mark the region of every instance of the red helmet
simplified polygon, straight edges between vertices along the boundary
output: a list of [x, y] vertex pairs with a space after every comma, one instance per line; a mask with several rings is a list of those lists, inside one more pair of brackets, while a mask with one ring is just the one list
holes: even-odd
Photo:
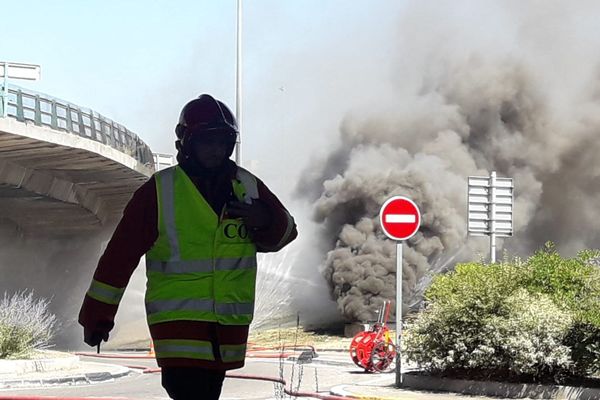
[[234, 116], [227, 106], [222, 102], [207, 94], [203, 94], [187, 103], [183, 108], [180, 115], [179, 121], [175, 129], [177, 138], [185, 142], [188, 136], [206, 133], [215, 133], [227, 135], [234, 143], [238, 133], [238, 128], [236, 120]]

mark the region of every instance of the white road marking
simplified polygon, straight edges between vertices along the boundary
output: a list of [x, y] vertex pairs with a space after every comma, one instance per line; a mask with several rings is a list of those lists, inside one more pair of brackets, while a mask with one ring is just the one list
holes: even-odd
[[385, 222], [388, 223], [415, 223], [416, 221], [416, 215], [412, 214], [389, 214], [385, 215]]

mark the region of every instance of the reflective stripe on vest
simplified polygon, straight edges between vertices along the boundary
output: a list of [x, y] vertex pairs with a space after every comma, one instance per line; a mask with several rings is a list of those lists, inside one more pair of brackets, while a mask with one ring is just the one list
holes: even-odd
[[211, 272], [214, 270], [230, 270], [256, 268], [257, 264], [255, 257], [245, 257], [241, 258], [223, 258], [215, 260], [169, 261], [164, 261], [150, 260], [146, 263], [148, 270], [153, 271], [170, 274], [193, 273], [200, 273]]
[[213, 361], [215, 360], [212, 348], [212, 344], [208, 341], [194, 340], [164, 339], [162, 340], [154, 340], [154, 347], [156, 358], [189, 358]]
[[218, 313], [222, 315], [236, 315], [253, 314], [254, 306], [254, 302], [250, 303], [216, 303], [215, 308]]
[[101, 302], [108, 304], [114, 305], [118, 305], [124, 293], [125, 288], [118, 288], [99, 281], [93, 279], [90, 286], [89, 290], [87, 291], [87, 295], [92, 298]]
[[214, 308], [214, 301], [211, 299], [181, 299], [177, 300], [173, 299], [174, 300], [159, 300], [146, 303], [146, 311], [150, 314], [172, 311], [194, 310], [201, 311], [212, 312]]
[[284, 243], [287, 241], [294, 227], [295, 223], [295, 222], [292, 216], [285, 210], [287, 222], [286, 229], [284, 234], [277, 245], [276, 244], [276, 248], [278, 248]]
[[219, 348], [221, 358], [223, 362], [233, 362], [244, 361], [246, 352], [246, 347], [245, 343], [240, 345], [221, 345]]
[[247, 314], [252, 314], [254, 309], [254, 303], [216, 303], [211, 299], [173, 299], [169, 300], [160, 300], [149, 302], [146, 305], [147, 312], [150, 314], [173, 311], [182, 311], [191, 310], [205, 312], [211, 312], [216, 309], [217, 313], [224, 315]]
[[171, 253], [170, 261], [176, 261], [180, 260], [179, 244], [177, 235], [176, 226], [174, 199], [175, 196], [174, 181], [175, 168], [169, 168], [164, 171], [164, 178], [160, 180], [162, 185], [160, 198], [161, 202], [161, 211], [164, 213], [163, 218], [165, 225], [168, 241], [170, 245]]

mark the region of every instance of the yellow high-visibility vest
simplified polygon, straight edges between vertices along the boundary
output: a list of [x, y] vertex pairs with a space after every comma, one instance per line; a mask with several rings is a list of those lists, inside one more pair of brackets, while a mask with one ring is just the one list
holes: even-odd
[[[256, 248], [251, 239], [247, 228], [241, 219], [229, 219], [215, 213], [180, 166], [175, 166], [155, 173], [158, 204], [158, 238], [146, 256], [147, 275], [146, 308], [149, 325], [169, 321], [185, 320], [217, 322], [226, 325], [248, 325], [252, 321], [257, 267]], [[238, 200], [248, 202], [258, 197], [257, 180], [250, 172], [238, 167], [236, 179], [232, 181], [234, 193]], [[174, 344], [166, 343], [170, 347]]]

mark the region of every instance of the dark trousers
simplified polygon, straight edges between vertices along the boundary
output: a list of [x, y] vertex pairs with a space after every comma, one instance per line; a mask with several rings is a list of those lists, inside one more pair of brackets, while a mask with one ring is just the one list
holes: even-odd
[[218, 400], [221, 392], [222, 386], [225, 376], [225, 371], [212, 370], [198, 367], [162, 367], [162, 385], [172, 399], [179, 400]]

